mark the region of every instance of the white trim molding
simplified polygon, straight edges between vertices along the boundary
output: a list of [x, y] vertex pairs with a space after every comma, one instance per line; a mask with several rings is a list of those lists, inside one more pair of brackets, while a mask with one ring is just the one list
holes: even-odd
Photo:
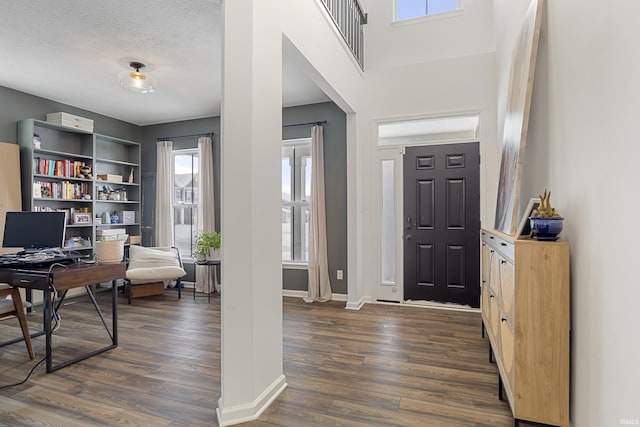
[[286, 377], [281, 375], [259, 396], [250, 404], [246, 404], [228, 408], [223, 408], [222, 396], [218, 402], [218, 407], [216, 411], [219, 426], [223, 427], [247, 422], [257, 420], [260, 416], [281, 393], [287, 388]]
[[[303, 298], [308, 296], [308, 292], [300, 290], [291, 290], [283, 289], [282, 295], [284, 297]], [[345, 294], [332, 293], [331, 300], [336, 301], [347, 301], [347, 295]]]

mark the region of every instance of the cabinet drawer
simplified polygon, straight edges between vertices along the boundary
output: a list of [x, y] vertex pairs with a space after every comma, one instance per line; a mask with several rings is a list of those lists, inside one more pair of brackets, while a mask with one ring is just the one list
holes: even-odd
[[488, 233], [483, 233], [483, 241], [489, 246], [504, 257], [513, 263], [514, 257], [514, 245], [512, 241], [508, 240], [497, 235], [492, 234]]

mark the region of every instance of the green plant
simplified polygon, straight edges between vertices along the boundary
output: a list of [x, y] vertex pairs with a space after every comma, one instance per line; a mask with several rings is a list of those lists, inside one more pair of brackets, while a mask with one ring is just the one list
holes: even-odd
[[215, 249], [219, 249], [221, 245], [221, 236], [219, 232], [213, 231], [208, 231], [202, 230], [197, 234], [196, 245], [196, 252], [201, 255], [206, 256], [211, 248]]
[[550, 200], [551, 196], [551, 192], [545, 188], [544, 194], [539, 196], [540, 200], [540, 204], [536, 211], [533, 213], [532, 217], [545, 218], [554, 218], [560, 216], [551, 205], [551, 201]]

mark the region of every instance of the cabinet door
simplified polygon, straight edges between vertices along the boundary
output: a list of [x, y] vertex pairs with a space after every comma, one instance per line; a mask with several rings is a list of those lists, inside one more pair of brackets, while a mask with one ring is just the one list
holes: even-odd
[[489, 278], [489, 273], [490, 263], [489, 265], [490, 257], [490, 253], [491, 249], [486, 243], [482, 243], [481, 254], [482, 259], [481, 270], [481, 275], [482, 283], [486, 283]]
[[500, 259], [499, 263], [500, 279], [500, 303], [507, 318], [511, 321], [513, 320], [514, 292], [514, 265], [505, 259]]
[[511, 392], [514, 392], [514, 357], [515, 353], [514, 342], [514, 336], [513, 329], [508, 319], [503, 315], [500, 320], [500, 340], [501, 344], [500, 351], [500, 356], [505, 373], [506, 378], [503, 378]]

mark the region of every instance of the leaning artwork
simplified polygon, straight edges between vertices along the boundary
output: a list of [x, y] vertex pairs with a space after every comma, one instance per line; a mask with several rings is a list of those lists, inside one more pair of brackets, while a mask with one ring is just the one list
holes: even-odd
[[496, 209], [495, 228], [507, 234], [513, 235], [516, 231], [518, 216], [519, 197], [531, 99], [542, 11], [544, 4], [544, 0], [532, 0], [526, 15], [521, 31], [514, 47], [511, 59], [510, 76], [505, 114], [502, 153]]

